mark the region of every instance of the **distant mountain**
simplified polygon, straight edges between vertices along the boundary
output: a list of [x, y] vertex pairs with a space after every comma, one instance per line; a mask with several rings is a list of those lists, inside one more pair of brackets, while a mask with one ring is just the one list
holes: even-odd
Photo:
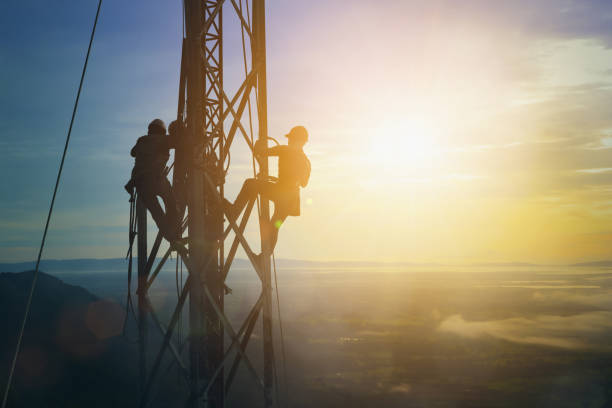
[[[30, 317], [27, 323], [8, 406], [13, 407], [108, 407], [131, 406], [136, 405], [137, 375], [136, 347], [121, 336], [124, 311], [120, 305], [100, 299], [80, 287], [65, 284], [61, 280], [40, 272], [33, 300]], [[17, 273], [0, 273], [0, 317], [3, 327], [0, 333], [0, 383], [4, 386], [7, 376], [33, 275], [32, 271]]]
[[[80, 259], [58, 260], [41, 260], [40, 270], [50, 273], [61, 272], [87, 272], [91, 271], [108, 272], [127, 272], [128, 261], [123, 258], [109, 258], [107, 259]], [[462, 266], [461, 264], [424, 263], [368, 261], [314, 261], [276, 258], [276, 265], [283, 268], [352, 268], [377, 267], [429, 267], [452, 266]], [[463, 266], [486, 267], [541, 267], [547, 265], [522, 262], [484, 262], [480, 263], [463, 264]], [[0, 263], [0, 272], [14, 272], [24, 270], [30, 270], [34, 268], [36, 262], [22, 262], [18, 263]], [[601, 261], [577, 263], [565, 266], [588, 267], [612, 267], [612, 260], [605, 260]], [[248, 268], [250, 264], [249, 260], [236, 258], [232, 266], [238, 268]], [[173, 262], [168, 262], [166, 268], [172, 268]], [[136, 269], [137, 261], [136, 257], [133, 261]], [[548, 265], [552, 266], [563, 266], [561, 265]]]
[[474, 263], [470, 265], [472, 266], [483, 267], [533, 267], [542, 266], [544, 265], [522, 262], [490, 262], [486, 263]]
[[[106, 259], [80, 259], [58, 260], [42, 260], [39, 269], [49, 273], [58, 272], [69, 272], [73, 271], [77, 272], [98, 271], [127, 271], [128, 261], [123, 258], [110, 258]], [[290, 259], [276, 259], [277, 265], [281, 267], [306, 268], [339, 267], [365, 267], [388, 266], [442, 266], [441, 264], [429, 263], [389, 262], [365, 261], [313, 261]], [[21, 262], [17, 263], [0, 263], [0, 272], [11, 272], [34, 269], [36, 262]], [[234, 262], [233, 266], [240, 268], [249, 266], [250, 262], [245, 259], [236, 258]], [[134, 268], [137, 264], [137, 259], [134, 257]]]
[[[127, 268], [128, 261], [123, 258], [110, 258], [106, 259], [79, 259], [57, 260], [42, 260], [38, 269], [48, 272], [67, 271], [75, 271], [79, 272], [90, 271], [115, 270], [119, 270]], [[35, 261], [30, 262], [8, 263], [0, 263], [0, 272], [15, 272], [27, 270], [33, 270], [35, 267]]]

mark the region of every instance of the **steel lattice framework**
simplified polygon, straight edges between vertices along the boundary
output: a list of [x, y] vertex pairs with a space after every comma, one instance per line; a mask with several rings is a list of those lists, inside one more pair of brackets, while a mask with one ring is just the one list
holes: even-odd
[[[239, 366], [244, 365], [263, 392], [263, 406], [268, 407], [279, 404], [272, 395], [275, 385], [272, 328], [270, 257], [258, 258], [243, 234], [256, 201], [249, 202], [242, 219], [234, 219], [223, 208], [224, 186], [229, 164], [229, 151], [238, 133], [253, 151], [253, 137], [242, 123], [246, 108], [255, 98], [258, 139], [267, 141], [267, 112], [265, 26], [265, 0], [248, 0], [245, 9], [241, 0], [222, 1], [184, 0], [186, 34], [183, 45], [177, 117], [186, 124], [179, 145], [176, 149], [173, 176], [173, 186], [184, 221], [182, 227], [189, 237], [171, 246], [156, 264], [162, 237], [159, 232], [150, 252], [147, 252], [146, 210], [142, 203], [137, 203], [138, 249], [138, 323], [140, 354], [140, 407], [147, 407], [154, 404], [152, 395], [160, 378], [168, 371], [162, 372], [162, 362], [169, 358], [188, 384], [184, 394], [176, 397], [177, 403], [192, 407], [223, 407]], [[262, 284], [262, 290], [247, 316], [237, 331], [224, 313], [224, 298], [229, 292], [225, 282], [239, 246], [243, 248]], [[242, 83], [231, 99], [227, 94], [223, 80], [223, 11], [237, 15], [242, 34], [249, 48], [251, 59], [248, 71], [245, 57], [245, 74]], [[172, 251], [177, 251], [189, 271], [168, 324], [163, 323], [150, 300], [149, 291]], [[263, 375], [260, 374], [246, 353], [247, 346], [260, 315], [263, 326]], [[188, 303], [189, 326], [186, 344], [177, 344], [177, 334], [181, 325], [181, 315], [186, 308]], [[153, 351], [148, 332], [150, 322], [164, 335], [161, 346]], [[261, 200], [259, 208], [260, 220], [269, 220], [269, 201]], [[259, 164], [259, 176], [268, 177], [267, 160]], [[261, 233], [261, 250], [267, 253], [269, 244]], [[155, 356], [151, 367], [146, 366], [150, 356]]]

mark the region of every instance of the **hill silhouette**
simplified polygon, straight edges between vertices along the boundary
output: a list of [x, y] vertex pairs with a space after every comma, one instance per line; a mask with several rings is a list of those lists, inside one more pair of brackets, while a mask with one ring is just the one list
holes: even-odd
[[[38, 280], [29, 320], [26, 327], [21, 350], [9, 399], [9, 407], [104, 407], [135, 406], [137, 392], [137, 374], [136, 347], [122, 336], [123, 308], [115, 302], [100, 299], [82, 288], [67, 284], [56, 278], [41, 272]], [[8, 371], [33, 274], [29, 271], [18, 273], [0, 273], [0, 319], [3, 323], [3, 329], [0, 333], [0, 380], [3, 387], [6, 382]]]

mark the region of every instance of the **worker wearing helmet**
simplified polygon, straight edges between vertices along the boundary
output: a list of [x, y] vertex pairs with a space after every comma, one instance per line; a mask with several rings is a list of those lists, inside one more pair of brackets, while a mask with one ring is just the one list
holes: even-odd
[[274, 201], [274, 212], [268, 224], [264, 226], [264, 237], [270, 240], [270, 253], [265, 255], [269, 256], [274, 249], [278, 236], [278, 230], [288, 216], [300, 216], [300, 187], [305, 187], [308, 183], [311, 170], [311, 165], [302, 148], [308, 140], [308, 134], [304, 126], [295, 126], [286, 136], [288, 140], [288, 145], [280, 145], [268, 148], [266, 141], [258, 140], [254, 147], [254, 152], [258, 160], [266, 160], [270, 156], [275, 156], [279, 158], [278, 167], [278, 178], [276, 182], [257, 178], [250, 178], [245, 181], [233, 205], [226, 200], [226, 206], [231, 216], [235, 219], [242, 211], [248, 202], [260, 194], [262, 198]]
[[[135, 158], [135, 162], [130, 180], [125, 187], [131, 194], [134, 188], [146, 206], [164, 237], [170, 241], [176, 240], [179, 236], [179, 222], [176, 201], [170, 184], [166, 177], [165, 172], [166, 163], [169, 158], [169, 148], [176, 148], [176, 139], [166, 135], [166, 127], [163, 121], [155, 118], [148, 126], [148, 134], [139, 138], [131, 151], [131, 156]], [[157, 199], [158, 195], [164, 201], [165, 214]]]

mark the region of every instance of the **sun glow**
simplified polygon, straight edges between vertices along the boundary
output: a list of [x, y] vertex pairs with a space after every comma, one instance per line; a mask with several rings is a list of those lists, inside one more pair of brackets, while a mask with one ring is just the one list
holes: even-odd
[[421, 118], [414, 118], [387, 119], [369, 135], [365, 146], [367, 150], [366, 161], [385, 173], [393, 173], [395, 177], [410, 176], [425, 176], [425, 171], [439, 166], [439, 158], [442, 153], [442, 148], [439, 143], [440, 135], [440, 129], [434, 122]]

